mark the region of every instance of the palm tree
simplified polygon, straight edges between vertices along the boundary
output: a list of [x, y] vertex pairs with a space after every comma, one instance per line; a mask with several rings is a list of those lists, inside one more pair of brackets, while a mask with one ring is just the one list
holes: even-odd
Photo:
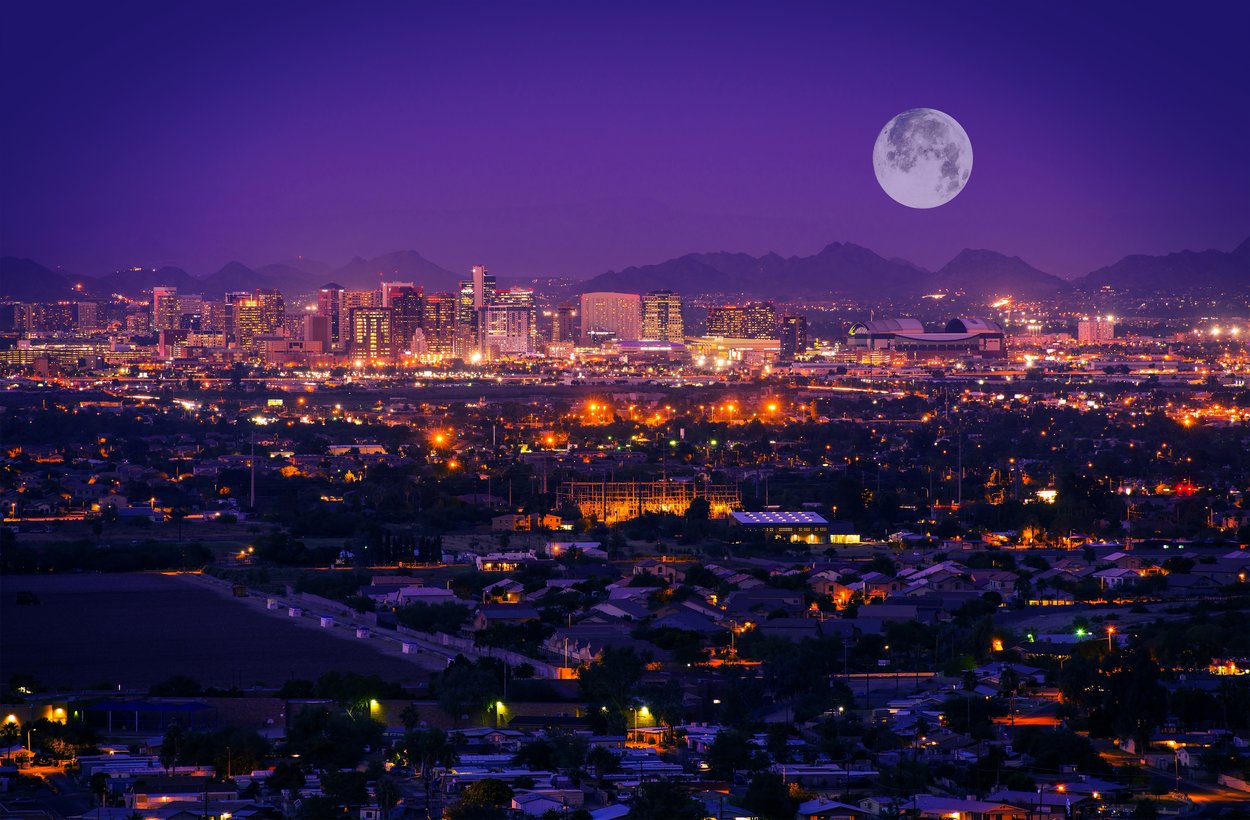
[[1015, 669], [1009, 666], [1004, 666], [999, 678], [999, 693], [1009, 697], [1009, 713], [1012, 727], [1014, 727], [1015, 705], [1016, 696], [1022, 685], [1022, 681]]
[[978, 679], [976, 674], [973, 670], [968, 670], [963, 673], [962, 682], [962, 687], [965, 693], [964, 699], [965, 699], [966, 710], [967, 730], [971, 735], [971, 701], [972, 697], [971, 693], [975, 690], [978, 684]]
[[410, 704], [403, 709], [400, 715], [400, 719], [406, 730], [410, 732], [416, 729], [421, 721], [419, 710], [415, 704]]
[[405, 739], [403, 752], [410, 766], [418, 767], [424, 790], [426, 814], [427, 818], [432, 818], [431, 801], [436, 769], [440, 768], [445, 769], [457, 762], [456, 744], [439, 728], [410, 732]]
[[377, 780], [376, 798], [384, 818], [389, 818], [389, 812], [394, 807], [401, 795], [398, 785], [393, 778], [388, 775], [383, 775]]

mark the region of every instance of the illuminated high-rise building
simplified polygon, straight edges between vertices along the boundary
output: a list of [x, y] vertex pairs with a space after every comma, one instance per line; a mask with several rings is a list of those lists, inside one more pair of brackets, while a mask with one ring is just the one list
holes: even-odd
[[258, 289], [255, 293], [255, 298], [260, 304], [266, 334], [280, 333], [284, 328], [286, 323], [285, 300], [281, 292], [275, 289]]
[[283, 334], [286, 322], [284, 297], [276, 289], [260, 289], [254, 293], [234, 292], [227, 294], [226, 304], [231, 333], [240, 348], [252, 352], [259, 350], [258, 337]]
[[330, 351], [332, 346], [330, 328], [330, 317], [317, 313], [308, 313], [303, 318], [303, 334], [304, 350], [325, 353]]
[[195, 332], [201, 332], [203, 325], [204, 300], [201, 294], [182, 294], [179, 298], [179, 315], [177, 329]]
[[1115, 322], [1113, 316], [1094, 316], [1082, 318], [1078, 322], [1078, 342], [1085, 344], [1095, 344], [1113, 341], [1115, 337]]
[[474, 310], [473, 303], [474, 297], [472, 280], [459, 280], [456, 295], [455, 321], [458, 327], [468, 327], [474, 325]]
[[320, 287], [318, 294], [318, 313], [327, 317], [329, 321], [330, 347], [341, 346], [343, 337], [343, 329], [341, 325], [343, 304], [343, 296], [345, 289], [337, 283], [331, 282]]
[[449, 357], [454, 353], [456, 328], [455, 324], [457, 298], [455, 294], [442, 293], [427, 295], [424, 300], [421, 325], [428, 354]]
[[[370, 290], [345, 290], [342, 295], [341, 312], [343, 316], [350, 316], [351, 311], [357, 309], [378, 307], [379, 296], [378, 291]], [[344, 336], [351, 335], [345, 331]]]
[[494, 301], [496, 286], [496, 279], [494, 275], [489, 274], [488, 269], [482, 265], [474, 265], [471, 270], [471, 280], [473, 288], [473, 306], [475, 310], [480, 310]]
[[204, 297], [200, 294], [180, 294], [178, 299], [179, 311], [182, 316], [190, 314], [198, 316], [202, 315], [203, 311]]
[[807, 352], [807, 320], [805, 316], [784, 316], [781, 321], [780, 336], [780, 357], [782, 361], [792, 361], [797, 356]]
[[78, 330], [88, 332], [104, 328], [103, 315], [98, 302], [76, 302], [75, 307], [75, 325]]
[[226, 305], [225, 301], [204, 300], [201, 327], [203, 332], [223, 333], [227, 331], [227, 318]]
[[524, 311], [526, 315], [524, 320], [529, 338], [524, 352], [532, 352], [537, 349], [538, 334], [537, 309], [533, 290], [525, 288], [512, 288], [496, 291], [491, 302], [486, 307], [500, 306], [513, 308]]
[[492, 357], [496, 355], [518, 355], [533, 352], [535, 348], [534, 308], [522, 305], [496, 302], [483, 308], [481, 312], [481, 331], [480, 350], [486, 355]]
[[177, 287], [153, 287], [152, 294], [152, 326], [153, 330], [174, 329], [178, 328], [181, 309]]
[[252, 299], [252, 293], [244, 291], [235, 291], [225, 293], [224, 307], [225, 323], [224, 327], [228, 340], [238, 342], [239, 335], [238, 330], [238, 304]]
[[681, 296], [668, 290], [651, 291], [641, 298], [642, 321], [641, 332], [643, 339], [682, 343], [684, 339]]
[[395, 294], [399, 293], [407, 289], [418, 289], [414, 282], [381, 282], [378, 293], [378, 306], [385, 307], [392, 307], [392, 300]]
[[571, 305], [561, 305], [555, 309], [552, 318], [552, 342], [577, 342], [577, 337], [579, 312], [577, 306]]
[[456, 295], [455, 316], [454, 355], [458, 357], [466, 357], [477, 351], [477, 313], [473, 306], [474, 300], [474, 287], [472, 279], [459, 281]]
[[380, 360], [393, 358], [395, 351], [393, 328], [394, 311], [390, 308], [372, 307], [354, 308], [350, 314], [350, 353], [355, 357], [367, 360]]
[[719, 306], [710, 308], [707, 320], [707, 335], [730, 338], [749, 339], [778, 339], [778, 327], [776, 310], [772, 301], [735, 306]]
[[635, 340], [641, 337], [641, 303], [639, 294], [604, 292], [594, 292], [581, 295], [581, 345], [597, 345], [610, 340]]
[[382, 288], [382, 306], [393, 310], [393, 336], [397, 353], [411, 350], [413, 338], [421, 328], [423, 317], [423, 294], [421, 288], [409, 283], [383, 283]]
[[271, 333], [266, 319], [265, 306], [253, 296], [242, 297], [238, 294], [230, 294], [235, 297], [231, 303], [233, 308], [233, 333], [239, 347], [247, 351], [256, 351], [256, 338]]
[[75, 330], [75, 303], [67, 301], [52, 303], [31, 303], [25, 305], [25, 318], [24, 322], [25, 330], [29, 333], [67, 333]]

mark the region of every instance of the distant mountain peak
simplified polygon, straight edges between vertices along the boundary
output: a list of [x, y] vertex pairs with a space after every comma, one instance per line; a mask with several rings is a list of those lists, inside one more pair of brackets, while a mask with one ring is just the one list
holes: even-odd
[[1011, 296], [1034, 297], [1047, 295], [1066, 287], [1068, 283], [1063, 279], [1035, 268], [1017, 256], [1009, 256], [993, 250], [965, 248], [934, 274], [931, 280], [935, 286], [993, 296]]
[[653, 265], [631, 267], [597, 276], [583, 283], [581, 291], [621, 291], [636, 292], [679, 287], [689, 293], [740, 293], [762, 298], [825, 296], [832, 294], [863, 295], [881, 292], [882, 288], [907, 291], [916, 289], [922, 273], [915, 265], [886, 260], [869, 249], [848, 243], [833, 242], [813, 256], [784, 258], [772, 251], [757, 258], [746, 253], [726, 251], [685, 255]]
[[1244, 241], [1233, 250], [1232, 254], [1244, 259], [1250, 260], [1250, 237], [1247, 237]]
[[232, 260], [227, 263], [213, 275], [217, 275], [239, 273], [254, 273], [255, 270], [237, 260]]
[[1231, 252], [1216, 250], [1195, 251], [1187, 250], [1156, 256], [1141, 254], [1128, 255], [1114, 264], [1094, 271], [1078, 279], [1074, 284], [1091, 288], [1108, 287], [1164, 291], [1181, 287], [1245, 292], [1250, 289], [1250, 238]]

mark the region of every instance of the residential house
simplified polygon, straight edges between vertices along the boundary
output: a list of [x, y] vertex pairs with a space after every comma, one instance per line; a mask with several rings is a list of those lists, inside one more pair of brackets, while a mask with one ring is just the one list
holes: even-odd
[[473, 627], [476, 632], [497, 624], [509, 624], [516, 625], [540, 619], [540, 613], [535, 609], [528, 606], [512, 604], [487, 604], [479, 607], [473, 622]]

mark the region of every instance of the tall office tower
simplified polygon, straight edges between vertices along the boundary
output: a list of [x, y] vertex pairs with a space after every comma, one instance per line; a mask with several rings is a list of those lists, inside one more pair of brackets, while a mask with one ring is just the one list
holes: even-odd
[[497, 302], [483, 308], [481, 314], [481, 336], [479, 349], [485, 354], [493, 358], [496, 354], [505, 355], [518, 355], [533, 352], [535, 345], [534, 311], [532, 307], [516, 304], [502, 304]]
[[[341, 311], [343, 316], [349, 316], [351, 311], [355, 309], [378, 307], [378, 292], [371, 290], [345, 290], [342, 295]], [[345, 337], [351, 333], [344, 333]]]
[[145, 310], [137, 312], [127, 312], [124, 316], [124, 325], [127, 333], [148, 335], [151, 331], [151, 316], [150, 311]]
[[610, 340], [635, 340], [641, 337], [641, 303], [639, 294], [606, 292], [585, 293], [581, 297], [581, 345], [597, 345]]
[[474, 298], [473, 280], [459, 280], [456, 295], [455, 322], [460, 327], [472, 326], [473, 322], [474, 310], [473, 304]]
[[803, 316], [792, 315], [783, 317], [781, 321], [780, 346], [780, 357], [782, 361], [791, 361], [797, 356], [807, 352], [807, 319]]
[[384, 283], [382, 287], [383, 307], [393, 309], [393, 336], [396, 353], [410, 351], [414, 336], [421, 327], [423, 312], [422, 308], [423, 296], [421, 288], [411, 284]]
[[179, 296], [179, 319], [177, 325], [177, 329], [201, 332], [203, 325], [204, 300], [201, 294], [184, 294]]
[[393, 307], [392, 302], [393, 294], [400, 292], [406, 289], [420, 289], [412, 282], [381, 282], [379, 292], [379, 306], [384, 307]]
[[203, 309], [204, 299], [201, 294], [180, 294], [178, 300], [179, 310], [180, 314], [184, 316], [189, 314], [198, 316], [202, 315]]
[[684, 339], [681, 297], [669, 290], [651, 291], [641, 298], [642, 317], [642, 338], [649, 340], [656, 340], [681, 343]]
[[24, 326], [28, 333], [67, 333], [74, 330], [75, 322], [74, 313], [75, 303], [66, 301], [54, 303], [31, 303], [26, 305]]
[[222, 301], [206, 300], [203, 305], [203, 309], [201, 325], [203, 331], [208, 332], [225, 333], [227, 328], [227, 320], [226, 303]]
[[498, 305], [526, 311], [525, 322], [529, 338], [526, 352], [537, 351], [538, 334], [537, 307], [533, 290], [525, 288], [511, 288], [496, 291], [493, 300], [486, 306]]
[[265, 307], [260, 300], [249, 294], [230, 293], [233, 312], [232, 319], [233, 335], [239, 347], [247, 351], [256, 351], [256, 338], [271, 333], [267, 322]]
[[758, 339], [777, 339], [779, 332], [778, 317], [774, 303], [770, 302], [754, 303], [747, 306], [746, 319], [747, 338]]
[[180, 310], [180, 304], [177, 287], [157, 287], [152, 288], [152, 326], [153, 330], [176, 329], [179, 323]]
[[455, 316], [454, 355], [458, 357], [467, 357], [477, 350], [477, 313], [474, 308], [474, 287], [472, 279], [459, 281], [456, 295]]
[[1081, 318], [1078, 322], [1078, 342], [1084, 344], [1094, 344], [1113, 341], [1115, 337], [1115, 324], [1114, 317], [1108, 315], [1104, 317], [1098, 316]]
[[227, 334], [228, 341], [238, 341], [239, 336], [238, 329], [238, 306], [240, 302], [252, 300], [252, 293], [244, 291], [235, 291], [225, 293], [225, 321], [224, 330]]
[[342, 318], [343, 296], [345, 289], [337, 283], [331, 282], [321, 286], [318, 292], [318, 314], [328, 317], [330, 325], [330, 343], [326, 350], [341, 346], [344, 336], [341, 324]]
[[352, 310], [350, 314], [350, 352], [355, 357], [367, 360], [380, 360], [393, 358], [395, 351], [393, 329], [394, 310], [390, 308], [372, 307], [359, 307]]
[[308, 313], [303, 318], [303, 339], [306, 351], [326, 353], [332, 350], [330, 317], [316, 313]]
[[752, 339], [778, 339], [777, 313], [772, 302], [762, 303], [751, 303], [741, 306], [719, 306], [710, 308], [707, 321], [707, 335], [731, 338]]
[[453, 354], [455, 343], [455, 326], [457, 298], [454, 293], [431, 294], [424, 299], [422, 318], [422, 328], [427, 349], [429, 354], [449, 357]]
[[285, 301], [281, 292], [275, 289], [258, 289], [255, 293], [255, 298], [261, 305], [263, 320], [266, 334], [280, 333], [285, 327], [286, 321]]
[[494, 301], [496, 286], [496, 277], [490, 274], [485, 266], [476, 265], [471, 268], [471, 278], [473, 289], [473, 306], [475, 310], [480, 310]]
[[75, 323], [78, 330], [82, 332], [89, 332], [102, 329], [104, 323], [99, 304], [95, 302], [77, 302], [75, 306]]
[[557, 342], [577, 342], [578, 319], [579, 311], [576, 305], [560, 305], [555, 311], [553, 316], [552, 341]]

